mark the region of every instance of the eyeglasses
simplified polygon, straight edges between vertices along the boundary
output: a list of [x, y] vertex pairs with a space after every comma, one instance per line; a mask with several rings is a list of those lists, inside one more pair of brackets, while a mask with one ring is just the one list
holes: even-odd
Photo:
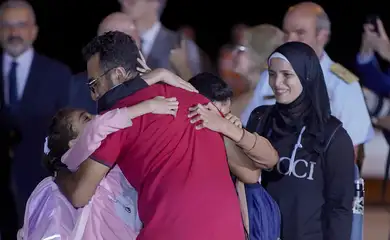
[[108, 73], [116, 67], [112, 67], [114, 68], [111, 68], [106, 71], [98, 77], [96, 78], [92, 78], [88, 80], [87, 84], [89, 88], [92, 93], [95, 93], [95, 87], [98, 81]]
[[[96, 93], [95, 87], [98, 81], [100, 81], [102, 77], [103, 77], [112, 70], [118, 67], [113, 67], [109, 69], [102, 74], [98, 77], [96, 78], [92, 78], [88, 80], [87, 84], [89, 88], [92, 93]], [[125, 71], [126, 72], [127, 72], [126, 68]]]

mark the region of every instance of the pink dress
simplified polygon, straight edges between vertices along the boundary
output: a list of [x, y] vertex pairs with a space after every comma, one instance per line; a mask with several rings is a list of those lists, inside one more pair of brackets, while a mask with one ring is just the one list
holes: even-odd
[[[138, 216], [137, 203], [137, 193], [134, 188], [130, 185], [118, 167], [115, 166], [101, 182], [96, 191], [89, 204], [82, 208], [75, 210], [61, 193], [51, 177], [46, 178], [39, 184], [30, 197], [27, 204], [26, 209], [24, 225], [22, 233], [23, 239], [33, 240], [37, 239], [60, 239], [79, 240], [83, 239], [106, 240], [127, 239], [131, 240], [136, 238], [142, 226]], [[100, 146], [101, 141], [109, 134], [130, 126], [132, 123], [126, 109], [116, 109], [97, 117], [87, 124], [83, 132], [77, 140], [75, 145], [62, 157], [62, 162], [68, 165], [70, 170], [76, 170], [81, 163]]]

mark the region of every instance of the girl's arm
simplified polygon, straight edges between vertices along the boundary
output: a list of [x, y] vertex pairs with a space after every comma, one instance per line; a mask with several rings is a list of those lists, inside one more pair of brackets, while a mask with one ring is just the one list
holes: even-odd
[[122, 129], [129, 127], [132, 125], [131, 119], [141, 116], [148, 113], [175, 115], [178, 108], [178, 103], [176, 98], [155, 97], [155, 98], [145, 101], [130, 107], [112, 110], [102, 115], [96, 117], [88, 123], [83, 131], [75, 141], [73, 145], [64, 155], [61, 159], [63, 163], [67, 165], [70, 170], [74, 170], [98, 148], [103, 140], [110, 134]]

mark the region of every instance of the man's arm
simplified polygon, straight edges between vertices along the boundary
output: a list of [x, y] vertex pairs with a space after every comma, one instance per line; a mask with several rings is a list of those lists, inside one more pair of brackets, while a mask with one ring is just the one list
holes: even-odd
[[374, 55], [370, 56], [366, 56], [359, 54], [357, 57], [357, 69], [360, 78], [364, 86], [378, 94], [382, 96], [389, 96], [390, 92], [390, 74], [384, 73], [379, 66], [378, 62]]
[[119, 131], [110, 135], [102, 142], [100, 147], [85, 161], [82, 163], [76, 171], [72, 173], [67, 169], [62, 169], [57, 172], [57, 176], [55, 180], [61, 191], [67, 198], [71, 202], [73, 206], [77, 208], [85, 206], [90, 200], [94, 194], [99, 183], [114, 165], [121, 151], [123, 140], [124, 131]]
[[100, 182], [108, 172], [110, 168], [92, 159], [88, 159], [82, 163], [76, 172], [72, 173], [72, 172], [66, 169], [60, 170], [57, 174], [55, 181], [59, 187], [62, 193], [64, 194], [74, 207], [79, 208], [87, 205], [90, 200], [95, 193], [96, 189]]

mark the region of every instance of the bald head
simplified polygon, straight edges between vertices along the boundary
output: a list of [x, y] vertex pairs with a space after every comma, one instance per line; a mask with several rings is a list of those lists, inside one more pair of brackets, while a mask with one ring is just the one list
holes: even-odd
[[306, 16], [311, 16], [315, 18], [316, 24], [316, 30], [319, 31], [324, 29], [325, 30], [330, 31], [331, 29], [331, 24], [328, 16], [324, 10], [321, 6], [315, 3], [311, 2], [303, 2], [290, 7], [290, 8], [287, 13], [297, 12]]
[[116, 12], [109, 15], [103, 19], [98, 28], [98, 32], [97, 33], [98, 35], [102, 35], [107, 32], [112, 31], [119, 31], [125, 33], [130, 36], [135, 40], [138, 45], [140, 40], [140, 39], [136, 28], [134, 22], [129, 15], [126, 14], [121, 12]]
[[319, 5], [315, 3], [311, 2], [303, 2], [290, 7], [285, 16], [283, 24], [283, 29], [286, 35], [286, 41], [298, 41], [303, 42], [309, 45], [316, 51], [319, 56], [321, 56], [327, 43], [329, 39], [331, 25], [328, 17], [323, 8]]

